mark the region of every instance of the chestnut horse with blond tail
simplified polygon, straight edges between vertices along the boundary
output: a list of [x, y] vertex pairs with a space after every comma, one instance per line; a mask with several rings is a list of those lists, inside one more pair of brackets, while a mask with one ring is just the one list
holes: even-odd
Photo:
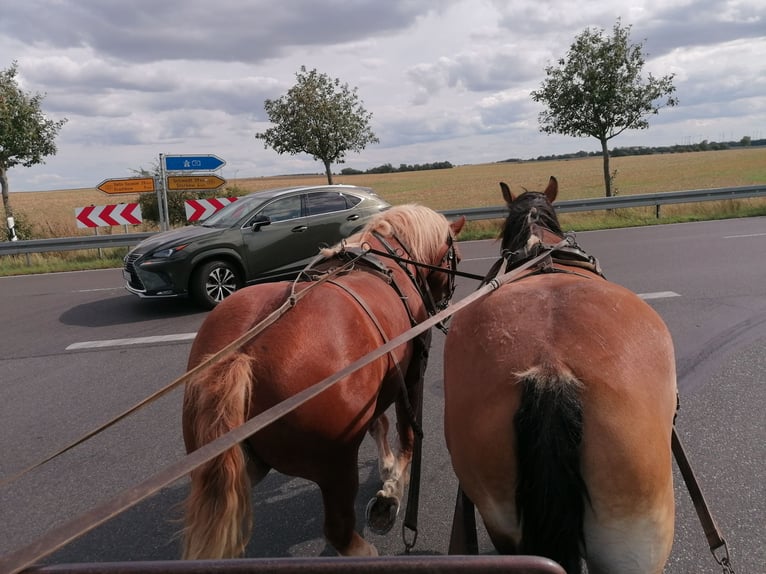
[[[395, 206], [377, 216], [363, 230], [332, 249], [324, 249], [325, 267], [342, 267], [351, 257], [353, 266], [321, 282], [284, 282], [256, 285], [239, 290], [219, 304], [204, 321], [194, 341], [188, 363], [189, 370], [253, 328], [285, 302], [294, 289], [305, 295], [274, 323], [230, 355], [202, 371], [187, 383], [183, 405], [183, 432], [187, 452], [195, 450], [282, 401], [336, 373], [433, 314], [448, 303], [454, 289], [454, 267], [458, 259], [453, 242], [464, 222], [463, 218], [451, 224], [441, 214], [420, 205]], [[214, 559], [242, 556], [252, 529], [251, 490], [271, 469], [317, 483], [324, 502], [324, 536], [341, 556], [374, 556], [378, 551], [356, 532], [355, 501], [359, 484], [358, 449], [367, 431], [375, 438], [380, 457], [379, 469], [383, 485], [370, 506], [368, 519], [380, 529], [391, 528], [408, 478], [414, 443], [412, 414], [421, 399], [418, 383], [425, 368], [427, 342], [408, 342], [359, 369], [305, 403], [191, 473], [191, 489], [185, 504], [184, 559]], [[399, 444], [396, 455], [388, 445], [386, 408], [395, 403]], [[385, 253], [402, 257], [387, 259]]]
[[590, 574], [661, 573], [672, 546], [674, 526], [674, 497], [671, 461], [671, 433], [677, 402], [674, 351], [669, 330], [656, 312], [633, 292], [602, 277], [596, 260], [584, 253], [570, 237], [566, 244], [553, 205], [559, 188], [554, 177], [543, 193], [527, 192], [515, 198], [505, 184], [500, 184], [509, 212], [501, 237], [503, 258], [492, 271], [497, 273], [501, 264], [509, 270], [556, 246], [541, 263], [454, 315], [444, 349], [445, 432], [452, 463], [462, 490], [477, 507], [493, 543], [499, 553], [539, 555], [555, 560], [570, 574], [581, 572], [583, 558]]

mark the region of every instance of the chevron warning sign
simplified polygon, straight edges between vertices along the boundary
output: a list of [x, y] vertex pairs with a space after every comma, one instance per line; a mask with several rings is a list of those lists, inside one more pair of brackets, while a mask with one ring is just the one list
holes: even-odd
[[75, 208], [75, 213], [76, 223], [78, 228], [88, 228], [104, 226], [135, 225], [142, 223], [142, 217], [139, 203], [129, 203], [127, 204], [121, 204], [101, 206], [92, 206]]
[[185, 212], [188, 221], [202, 221], [217, 211], [236, 200], [236, 196], [229, 198], [217, 198], [190, 200], [186, 200], [185, 205]]

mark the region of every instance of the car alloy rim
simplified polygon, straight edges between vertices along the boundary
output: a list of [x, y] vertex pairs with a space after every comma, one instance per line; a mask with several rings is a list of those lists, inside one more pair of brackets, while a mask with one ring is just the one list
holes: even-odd
[[233, 272], [229, 269], [225, 267], [220, 267], [212, 270], [209, 275], [206, 284], [206, 290], [210, 298], [216, 302], [220, 302], [226, 297], [232, 294], [237, 289], [236, 278]]

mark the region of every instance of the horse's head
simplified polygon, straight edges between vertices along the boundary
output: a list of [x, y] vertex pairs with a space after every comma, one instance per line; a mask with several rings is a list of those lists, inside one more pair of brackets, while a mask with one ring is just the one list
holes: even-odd
[[455, 291], [456, 269], [461, 257], [457, 246], [455, 242], [466, 221], [464, 215], [450, 223], [445, 243], [436, 257], [433, 264], [445, 271], [430, 270], [425, 276], [430, 290], [433, 295], [435, 305], [437, 309], [445, 308], [449, 303]]
[[386, 250], [394, 256], [401, 258], [400, 263], [408, 272], [419, 288], [427, 306], [439, 308], [447, 305], [454, 291], [455, 281], [455, 270], [460, 258], [455, 241], [465, 222], [465, 218], [461, 217], [451, 223], [441, 214], [429, 208], [420, 205], [409, 204], [392, 207], [375, 218], [359, 234], [348, 239], [348, 244], [371, 244], [382, 241]]
[[558, 194], [558, 184], [556, 178], [551, 177], [547, 187], [543, 192], [534, 192], [525, 190], [522, 194], [515, 196], [511, 193], [509, 186], [503, 182], [500, 183], [503, 197], [509, 209], [509, 213], [503, 226], [501, 237], [501, 243], [503, 251], [516, 251], [535, 243], [543, 241], [543, 236], [546, 230], [557, 235], [563, 235], [553, 204]]

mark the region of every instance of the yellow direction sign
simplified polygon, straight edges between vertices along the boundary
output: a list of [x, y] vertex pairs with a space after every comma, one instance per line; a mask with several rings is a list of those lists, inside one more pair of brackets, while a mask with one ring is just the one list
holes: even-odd
[[124, 194], [150, 192], [154, 192], [154, 179], [150, 177], [143, 177], [139, 178], [124, 178], [108, 179], [101, 182], [96, 188], [107, 194]]
[[225, 184], [227, 180], [215, 175], [197, 175], [193, 176], [167, 176], [167, 190], [213, 190], [218, 188]]

